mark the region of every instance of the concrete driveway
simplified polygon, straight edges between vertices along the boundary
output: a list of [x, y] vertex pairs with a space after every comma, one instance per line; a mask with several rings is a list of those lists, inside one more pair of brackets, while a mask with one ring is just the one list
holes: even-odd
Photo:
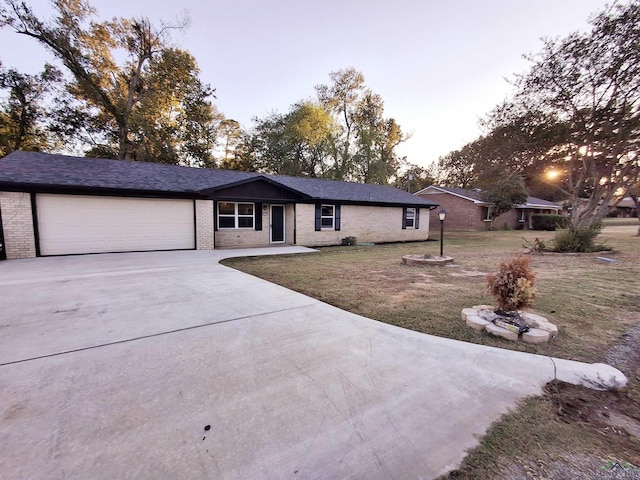
[[47, 258], [0, 262], [0, 478], [5, 479], [430, 479], [455, 468], [491, 423], [523, 397], [541, 392], [541, 387], [555, 376], [576, 383], [586, 379], [625, 382], [621, 372], [603, 364], [588, 365], [458, 342], [416, 333], [354, 315], [218, 264], [224, 256], [302, 252], [310, 250], [295, 247], [274, 249], [143, 253]]

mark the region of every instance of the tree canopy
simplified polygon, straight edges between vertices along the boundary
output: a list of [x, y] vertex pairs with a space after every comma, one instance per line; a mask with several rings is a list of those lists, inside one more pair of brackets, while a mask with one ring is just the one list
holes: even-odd
[[244, 151], [249, 152], [260, 169], [274, 173], [386, 184], [398, 175], [401, 163], [395, 148], [407, 139], [394, 119], [384, 117], [384, 103], [381, 96], [366, 88], [363, 75], [352, 68], [330, 73], [332, 84], [316, 86], [317, 100], [303, 100], [293, 105], [287, 114], [273, 113], [263, 118], [256, 118], [251, 135], [245, 139]]
[[8, 95], [5, 101], [0, 104], [0, 155], [4, 156], [13, 151], [22, 149], [29, 150], [45, 150], [55, 147], [56, 139], [45, 124], [50, 109], [46, 104], [47, 96], [53, 92], [61, 81], [61, 72], [51, 64], [46, 64], [43, 71], [36, 75], [23, 74], [11, 68], [5, 70], [0, 62], [0, 90], [7, 90]]
[[543, 189], [544, 173], [553, 169], [561, 174], [554, 188], [565, 195], [571, 206], [571, 225], [574, 230], [586, 228], [606, 215], [612, 199], [627, 191], [637, 181], [640, 171], [638, 152], [640, 145], [640, 1], [633, 0], [625, 4], [614, 4], [592, 18], [590, 32], [575, 32], [564, 38], [543, 40], [543, 48], [539, 53], [525, 57], [531, 62], [531, 70], [516, 77], [516, 94], [489, 114], [485, 124], [487, 134], [439, 161], [445, 180], [458, 186], [470, 186], [478, 182], [482, 173], [500, 164], [506, 171], [521, 173], [532, 187], [548, 193], [548, 186]]
[[[204, 165], [211, 161], [211, 152], [215, 139], [215, 128], [220, 116], [210, 102], [213, 90], [199, 80], [197, 62], [188, 52], [170, 47], [170, 30], [186, 27], [186, 19], [177, 25], [154, 25], [146, 18], [129, 19], [119, 18], [103, 22], [94, 21], [96, 10], [86, 0], [53, 0], [54, 18], [43, 20], [25, 3], [15, 0], [3, 0], [0, 9], [0, 26], [12, 28], [17, 33], [35, 39], [53, 54], [65, 67], [71, 78], [67, 86], [68, 97], [61, 99], [61, 106], [56, 115], [59, 132], [91, 146], [90, 154], [115, 158]], [[123, 51], [126, 58], [118, 63]]]

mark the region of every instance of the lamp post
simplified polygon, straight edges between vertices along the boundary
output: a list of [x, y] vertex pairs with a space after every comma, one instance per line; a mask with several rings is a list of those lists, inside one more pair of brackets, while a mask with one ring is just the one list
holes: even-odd
[[439, 216], [440, 224], [440, 257], [443, 257], [443, 238], [444, 226], [444, 222], [446, 215], [446, 211], [443, 209], [441, 209], [438, 215]]

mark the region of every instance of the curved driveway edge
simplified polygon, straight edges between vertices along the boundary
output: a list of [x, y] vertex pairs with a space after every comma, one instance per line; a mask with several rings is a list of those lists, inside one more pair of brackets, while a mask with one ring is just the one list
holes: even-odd
[[302, 247], [280, 247], [272, 249], [168, 252], [41, 258], [0, 263], [0, 478], [273, 479], [431, 479], [456, 467], [490, 425], [524, 397], [540, 393], [543, 385], [554, 377], [577, 384], [626, 383], [624, 376], [611, 366], [562, 360], [433, 337], [364, 318], [218, 264], [218, 260], [231, 256], [310, 252]]

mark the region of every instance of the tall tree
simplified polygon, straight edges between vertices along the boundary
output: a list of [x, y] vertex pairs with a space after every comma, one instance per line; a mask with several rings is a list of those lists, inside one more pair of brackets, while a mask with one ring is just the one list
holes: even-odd
[[[178, 25], [161, 25], [157, 28], [146, 18], [130, 19], [115, 19], [109, 22], [94, 22], [95, 10], [86, 0], [52, 0], [56, 16], [48, 21], [41, 20], [25, 3], [16, 0], [3, 0], [0, 9], [0, 26], [8, 26], [18, 33], [35, 39], [56, 56], [68, 70], [74, 79], [68, 88], [76, 102], [67, 102], [71, 109], [64, 114], [83, 127], [97, 144], [96, 149], [107, 155], [123, 159], [141, 157], [146, 160], [168, 161], [169, 156], [176, 155], [174, 162], [193, 163], [207, 163], [213, 144], [209, 128], [215, 111], [207, 100], [214, 92], [197, 79], [198, 71], [195, 61], [188, 53], [169, 48], [169, 34], [172, 29], [186, 26], [186, 20]], [[120, 64], [116, 61], [123, 51], [127, 59]], [[193, 131], [196, 126], [205, 126], [204, 131]]]
[[243, 131], [239, 122], [232, 119], [223, 119], [218, 126], [218, 138], [221, 140], [220, 147], [223, 153], [220, 159], [220, 166], [223, 168], [228, 168], [233, 169], [237, 156], [237, 152], [243, 138]]
[[45, 104], [46, 96], [58, 86], [61, 80], [61, 72], [50, 64], [46, 64], [43, 71], [36, 75], [23, 74], [13, 69], [4, 69], [0, 63], [0, 90], [8, 90], [6, 100], [0, 104], [0, 157], [16, 150], [46, 150], [52, 147], [54, 141], [52, 134], [44, 123], [48, 108]]
[[[640, 69], [640, 1], [633, 0], [626, 4], [613, 4], [591, 20], [592, 30], [588, 33], [576, 32], [562, 39], [547, 39], [541, 52], [528, 58], [533, 63], [530, 71], [518, 78], [519, 91], [513, 100], [514, 105], [527, 112], [541, 112], [561, 128], [552, 147], [545, 152], [545, 158], [552, 158], [563, 171], [565, 180], [564, 187], [571, 204], [571, 228], [575, 230], [586, 229], [606, 215], [612, 200], [620, 190], [624, 190], [636, 182], [640, 173]], [[586, 203], [581, 199], [586, 194]]]
[[399, 170], [400, 160], [395, 151], [396, 147], [408, 138], [394, 119], [384, 117], [384, 103], [380, 95], [374, 93], [364, 85], [364, 75], [352, 68], [329, 73], [332, 85], [318, 85], [316, 89], [320, 102], [333, 114], [340, 129], [335, 139], [332, 152], [333, 164], [327, 175], [337, 179], [386, 184]]
[[467, 189], [478, 181], [479, 173], [482, 169], [482, 159], [477, 147], [477, 142], [471, 142], [459, 150], [455, 150], [440, 158], [438, 162], [439, 178], [441, 184], [445, 186], [463, 188]]
[[406, 162], [406, 157], [403, 157], [402, 162], [403, 173], [397, 175], [394, 184], [395, 187], [413, 193], [437, 183], [434, 173], [431, 168], [427, 168], [414, 164]]
[[337, 121], [341, 128], [341, 135], [334, 145], [333, 154], [333, 164], [331, 175], [334, 179], [343, 180], [350, 179], [353, 169], [353, 159], [352, 144], [354, 132], [354, 118], [358, 102], [366, 88], [363, 74], [352, 67], [342, 70], [334, 71], [329, 74], [332, 84], [328, 85], [322, 84], [315, 87], [319, 101], [331, 112], [337, 117]]
[[274, 113], [264, 119], [256, 119], [252, 143], [257, 154], [257, 161], [261, 168], [272, 173], [297, 176], [324, 176], [335, 129], [335, 125], [332, 118], [322, 105], [307, 101], [293, 105], [288, 114], [282, 114]]

